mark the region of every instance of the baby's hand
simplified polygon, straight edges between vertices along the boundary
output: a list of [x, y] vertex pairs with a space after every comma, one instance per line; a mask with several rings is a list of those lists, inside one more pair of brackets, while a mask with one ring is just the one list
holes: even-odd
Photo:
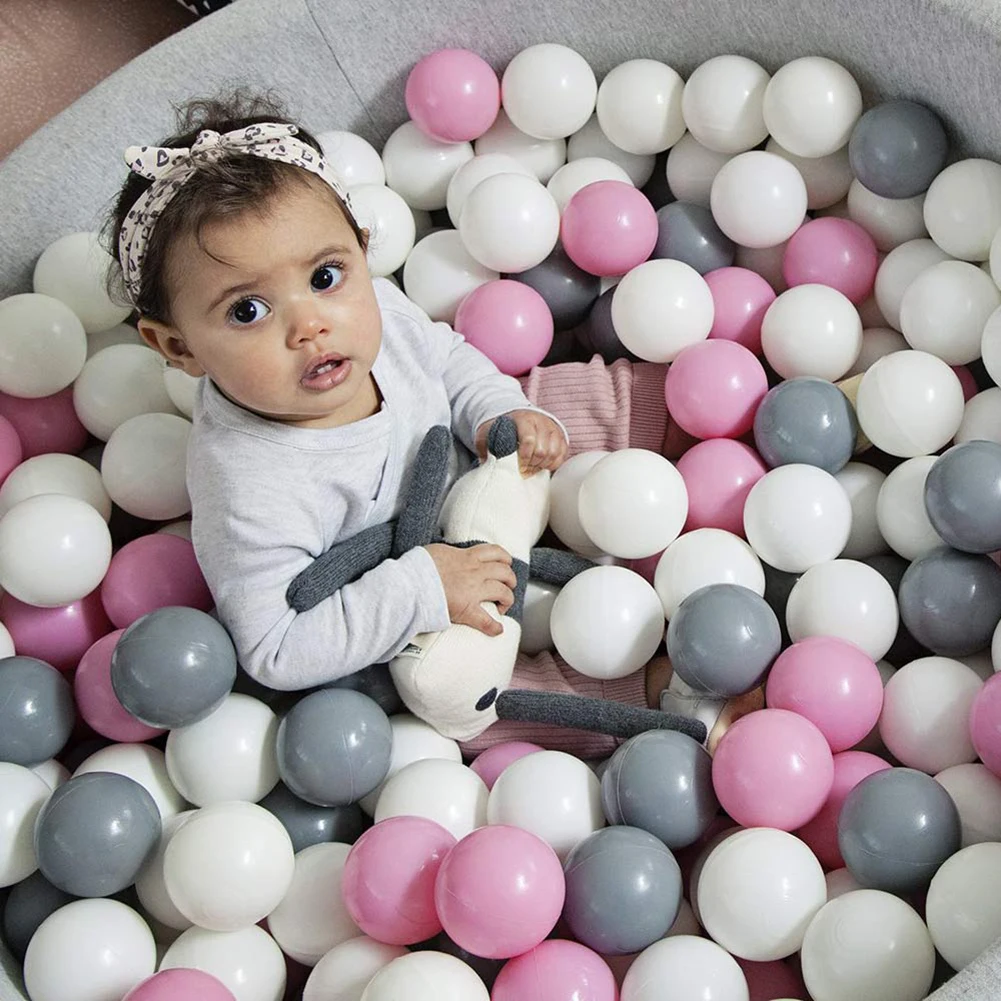
[[[568, 446], [564, 435], [558, 424], [546, 415], [533, 410], [516, 410], [505, 414], [516, 424], [519, 440], [519, 462], [522, 474], [528, 476], [545, 469], [555, 472], [567, 458]], [[482, 460], [486, 454], [486, 440], [493, 420], [485, 422], [478, 428], [476, 438], [477, 452]]]
[[501, 615], [509, 610], [514, 600], [513, 590], [517, 583], [510, 554], [499, 545], [481, 544], [465, 548], [436, 543], [425, 547], [431, 555], [439, 574], [446, 596], [450, 621], [468, 625], [490, 636], [501, 635], [503, 626], [481, 607], [481, 602], [495, 602]]

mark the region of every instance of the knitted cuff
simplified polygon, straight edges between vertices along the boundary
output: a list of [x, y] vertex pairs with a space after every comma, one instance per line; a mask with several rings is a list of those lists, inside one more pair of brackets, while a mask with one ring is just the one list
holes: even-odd
[[629, 441], [631, 447], [649, 449], [660, 454], [667, 429], [668, 419], [664, 390], [667, 365], [649, 362], [637, 362], [632, 365], [632, 380]]
[[628, 705], [646, 707], [646, 673], [645, 668], [641, 668], [624, 677], [604, 680], [601, 683], [601, 697], [606, 700], [624, 703]]

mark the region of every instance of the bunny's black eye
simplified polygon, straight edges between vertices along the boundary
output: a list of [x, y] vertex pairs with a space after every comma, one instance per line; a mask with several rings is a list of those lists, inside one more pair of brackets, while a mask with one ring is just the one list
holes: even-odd
[[498, 693], [497, 688], [492, 688], [481, 696], [475, 705], [476, 711], [483, 711], [491, 707], [496, 700]]

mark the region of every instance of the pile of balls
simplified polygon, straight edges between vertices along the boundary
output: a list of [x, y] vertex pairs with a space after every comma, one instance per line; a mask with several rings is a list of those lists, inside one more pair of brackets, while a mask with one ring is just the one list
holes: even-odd
[[91, 233], [62, 237], [38, 259], [34, 292], [0, 301], [0, 877], [3, 942], [22, 960], [30, 1001], [397, 1001], [768, 1001], [918, 1001], [1001, 935], [1001, 488], [1001, 165], [951, 157], [944, 125], [928, 107], [902, 99], [865, 109], [856, 80], [829, 58], [801, 57], [772, 73], [741, 55], [711, 58], [687, 78], [654, 59], [627, 60], [599, 82], [578, 52], [550, 43], [524, 49], [499, 76], [474, 52], [442, 49], [419, 61], [406, 83], [409, 118], [378, 152], [356, 134], [322, 133], [323, 150], [348, 183], [353, 211], [372, 232], [369, 266], [516, 376], [537, 365], [600, 356], [664, 363], [669, 430], [662, 454], [639, 449], [575, 454], [552, 478], [551, 530], [565, 545], [599, 563], [560, 589], [529, 585], [522, 650], [554, 649], [580, 674], [612, 680], [639, 670], [665, 646], [673, 672], [666, 698], [713, 716], [708, 748], [670, 730], [633, 736], [600, 764], [519, 742], [499, 743], [465, 765], [458, 745], [406, 713], [379, 665], [311, 693], [272, 693], [243, 675], [192, 553], [183, 469], [196, 384], [148, 350], [102, 290], [108, 259]]

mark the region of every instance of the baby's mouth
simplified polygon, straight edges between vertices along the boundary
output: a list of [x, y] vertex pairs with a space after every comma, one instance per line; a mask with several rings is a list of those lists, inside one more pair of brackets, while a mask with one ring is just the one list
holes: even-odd
[[315, 359], [308, 364], [304, 371], [300, 381], [306, 388], [321, 389], [331, 388], [345, 378], [350, 368], [350, 360], [341, 355], [337, 354], [325, 354]]

